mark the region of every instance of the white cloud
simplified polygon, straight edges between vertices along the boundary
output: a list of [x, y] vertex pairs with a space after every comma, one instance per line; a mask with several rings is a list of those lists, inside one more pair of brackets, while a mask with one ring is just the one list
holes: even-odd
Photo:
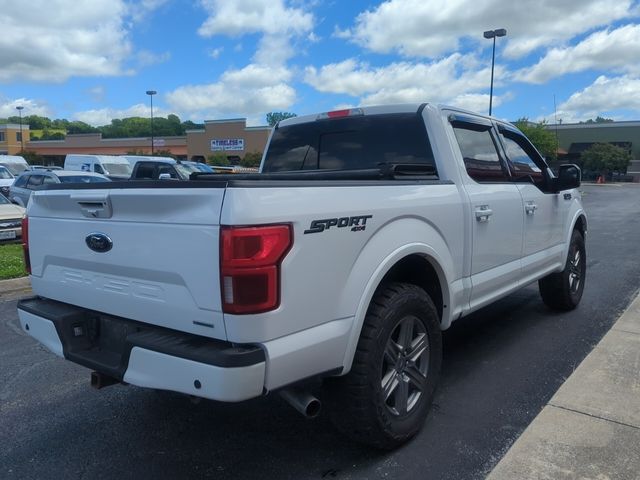
[[19, 116], [19, 112], [16, 109], [17, 106], [23, 106], [22, 115], [25, 116], [33, 115], [44, 116], [51, 116], [51, 111], [48, 106], [32, 99], [22, 98], [10, 100], [0, 96], [0, 118], [5, 118], [13, 116]]
[[611, 31], [607, 30], [594, 33], [576, 45], [569, 47], [553, 48], [536, 64], [515, 73], [514, 79], [532, 83], [544, 83], [550, 79], [569, 73], [577, 72], [591, 69], [621, 71], [640, 72], [640, 66], [637, 61], [640, 57], [640, 25], [627, 25]]
[[[323, 66], [319, 70], [314, 67], [307, 67], [305, 71], [305, 81], [321, 92], [345, 94], [360, 98], [360, 104], [364, 105], [415, 102], [449, 103], [466, 107], [481, 107], [474, 109], [483, 111], [488, 108], [488, 95], [478, 94], [477, 90], [487, 90], [491, 71], [487, 68], [479, 68], [474, 56], [457, 53], [438, 61], [430, 63], [418, 63], [400, 62], [381, 67], [373, 67], [353, 59], [348, 59], [342, 62]], [[501, 67], [496, 67], [496, 78], [504, 77], [504, 73]], [[483, 98], [485, 98], [484, 105], [480, 105]], [[494, 85], [500, 85], [499, 81]]]
[[[239, 37], [249, 34], [261, 34], [252, 62], [242, 68], [228, 70], [222, 74], [218, 80], [207, 84], [182, 86], [167, 94], [166, 99], [169, 105], [177, 111], [202, 118], [214, 118], [218, 116], [243, 115], [252, 118], [271, 110], [288, 108], [296, 101], [296, 91], [289, 83], [293, 76], [286, 62], [296, 54], [293, 44], [298, 38], [313, 42], [313, 15], [298, 8], [287, 7], [284, 0], [239, 0], [232, 2], [224, 0], [201, 0], [201, 4], [210, 16], [197, 31], [202, 37], [211, 37], [217, 35]], [[241, 48], [239, 43], [236, 49]]]
[[557, 116], [565, 122], [575, 119], [584, 120], [604, 114], [621, 110], [631, 110], [640, 111], [640, 78], [625, 76], [611, 78], [600, 76], [590, 85], [584, 89], [575, 93], [565, 102], [558, 106]]
[[3, 2], [0, 11], [0, 22], [2, 33], [0, 37], [0, 82], [8, 82], [20, 80], [61, 82], [72, 76], [117, 75], [125, 73], [123, 66], [132, 49], [123, 20], [128, 10], [123, 0], [93, 0], [89, 2], [80, 2], [73, 0], [33, 0], [26, 6], [20, 2]]
[[635, 13], [633, 0], [618, 0], [614, 2], [604, 2], [600, 0], [545, 0], [522, 2], [506, 2], [502, 0], [487, 0], [480, 2], [476, 0], [388, 0], [374, 8], [359, 14], [353, 27], [347, 30], [335, 29], [334, 36], [349, 37], [358, 44], [372, 51], [382, 53], [398, 52], [406, 56], [433, 57], [458, 50], [462, 39], [469, 39], [480, 44], [490, 44], [482, 36], [482, 32], [494, 28], [507, 28], [508, 37], [501, 42], [506, 41], [504, 55], [515, 58], [525, 55], [540, 47], [551, 45], [572, 38], [576, 35], [621, 19], [632, 17]]
[[284, 83], [248, 88], [231, 83], [220, 82], [206, 85], [189, 85], [181, 87], [166, 95], [167, 102], [175, 111], [186, 112], [186, 116], [194, 116], [198, 118], [217, 118], [222, 116], [239, 115], [249, 116], [264, 112], [289, 108], [295, 102], [296, 94], [293, 88]]
[[[125, 109], [116, 109], [110, 108], [94, 109], [76, 112], [71, 116], [75, 120], [79, 120], [94, 126], [98, 126], [110, 124], [112, 119], [118, 118], [139, 117], [147, 118], [150, 117], [150, 105], [139, 103]], [[172, 112], [167, 111], [161, 108], [154, 106], [154, 117], [165, 117]]]
[[210, 37], [216, 35], [239, 36], [254, 33], [261, 33], [271, 35], [277, 35], [289, 33], [296, 34], [302, 34], [311, 30], [313, 23], [313, 15], [296, 8], [287, 8], [282, 0], [238, 0], [234, 1], [222, 0], [201, 0], [202, 7], [209, 13], [209, 17], [198, 30], [199, 34], [205, 37]]
[[158, 9], [163, 6], [169, 2], [169, 0], [138, 0], [138, 3], [132, 3], [128, 4], [129, 12], [132, 18], [136, 22], [140, 22], [144, 20], [147, 16], [151, 12]]

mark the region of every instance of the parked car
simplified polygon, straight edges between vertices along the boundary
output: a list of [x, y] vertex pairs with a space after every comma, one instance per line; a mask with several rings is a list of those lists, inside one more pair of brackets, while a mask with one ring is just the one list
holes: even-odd
[[183, 165], [195, 168], [196, 169], [201, 172], [208, 173], [215, 173], [214, 169], [210, 166], [206, 164], [201, 162], [189, 161], [181, 161], [180, 163]]
[[0, 194], [5, 195], [3, 196], [8, 196], [9, 192], [9, 188], [13, 183], [16, 177], [5, 167], [0, 165]]
[[158, 159], [152, 160], [141, 160], [136, 162], [131, 176], [131, 180], [189, 180], [191, 173], [200, 172], [196, 167], [179, 163], [172, 159], [168, 158], [163, 160]]
[[73, 184], [74, 183], [91, 183], [108, 182], [111, 180], [103, 175], [90, 172], [59, 170], [55, 171], [31, 170], [23, 173], [17, 178], [9, 190], [9, 200], [13, 203], [23, 207], [27, 206], [32, 191], [40, 189], [44, 185], [63, 183]]
[[13, 241], [22, 237], [22, 230], [21, 225], [25, 210], [24, 208], [13, 204], [4, 196], [0, 194], [0, 242]]

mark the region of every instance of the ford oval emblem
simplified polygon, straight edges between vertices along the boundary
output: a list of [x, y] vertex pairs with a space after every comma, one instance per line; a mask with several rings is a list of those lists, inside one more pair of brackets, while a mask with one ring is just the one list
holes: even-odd
[[113, 243], [110, 237], [103, 233], [90, 233], [85, 239], [87, 246], [93, 251], [102, 253], [107, 252], [113, 247]]

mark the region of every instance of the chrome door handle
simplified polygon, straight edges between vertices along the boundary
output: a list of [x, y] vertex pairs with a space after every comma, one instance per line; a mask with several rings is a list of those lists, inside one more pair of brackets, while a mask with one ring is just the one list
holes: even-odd
[[483, 205], [476, 207], [475, 212], [476, 220], [480, 222], [487, 222], [489, 221], [489, 217], [493, 214], [493, 212], [489, 207], [488, 205]]
[[537, 209], [538, 208], [537, 204], [533, 203], [534, 202], [530, 202], [525, 205], [525, 210], [527, 215], [533, 215]]

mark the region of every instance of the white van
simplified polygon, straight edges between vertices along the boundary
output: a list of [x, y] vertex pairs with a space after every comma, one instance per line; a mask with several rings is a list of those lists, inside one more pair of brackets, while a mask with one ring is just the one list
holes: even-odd
[[64, 170], [85, 171], [103, 174], [114, 180], [123, 179], [127, 179], [131, 176], [132, 168], [129, 162], [121, 156], [99, 155], [69, 154], [65, 157]]
[[30, 169], [29, 165], [25, 159], [21, 156], [13, 155], [0, 155], [0, 165], [5, 167], [15, 176], [17, 176], [24, 171]]

